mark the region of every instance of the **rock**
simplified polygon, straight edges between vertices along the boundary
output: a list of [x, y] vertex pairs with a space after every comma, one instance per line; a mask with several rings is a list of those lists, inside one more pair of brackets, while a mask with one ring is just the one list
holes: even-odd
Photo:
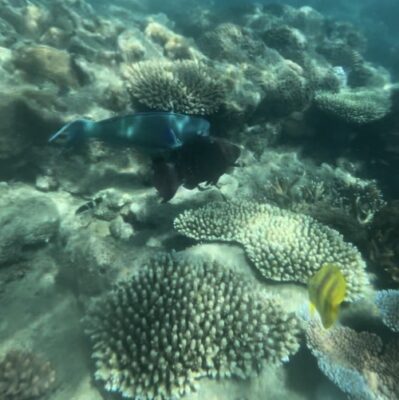
[[67, 52], [50, 46], [38, 45], [27, 45], [19, 48], [14, 52], [13, 59], [15, 66], [24, 72], [31, 79], [36, 81], [38, 79], [51, 81], [60, 87], [79, 87], [84, 81], [83, 73], [80, 69], [72, 56]]
[[125, 240], [126, 240], [130, 239], [134, 234], [134, 232], [133, 227], [129, 224], [125, 222], [121, 216], [119, 216], [112, 221], [111, 222], [109, 227], [111, 235], [116, 239]]
[[5, 196], [1, 195], [0, 206], [0, 226], [2, 227], [0, 233], [0, 264], [12, 263], [24, 257], [27, 252], [35, 246], [46, 244], [57, 234], [59, 226], [60, 218], [55, 204], [48, 198], [42, 195], [34, 194], [30, 191], [12, 190], [13, 195]]
[[[30, 148], [34, 142], [37, 142], [49, 136], [51, 132], [55, 130], [56, 122], [52, 121], [52, 116], [46, 110], [44, 105], [32, 106], [36, 99], [26, 97], [33, 96], [33, 92], [25, 92], [22, 90], [3, 89], [0, 95], [0, 161], [9, 160], [15, 157], [21, 156], [24, 151]], [[39, 106], [43, 107], [39, 110]]]

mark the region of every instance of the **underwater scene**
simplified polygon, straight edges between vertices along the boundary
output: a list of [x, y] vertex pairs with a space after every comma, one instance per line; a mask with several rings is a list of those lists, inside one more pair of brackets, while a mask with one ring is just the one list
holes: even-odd
[[0, 400], [399, 400], [399, 2], [395, 0], [307, 0], [273, 1], [229, 0], [0, 0]]

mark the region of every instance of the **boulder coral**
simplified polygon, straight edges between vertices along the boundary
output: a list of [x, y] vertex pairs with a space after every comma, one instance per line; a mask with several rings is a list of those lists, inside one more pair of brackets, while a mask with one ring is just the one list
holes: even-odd
[[181, 257], [172, 254], [155, 257], [145, 264], [139, 274], [120, 284], [118, 288], [95, 304], [85, 319], [87, 333], [90, 337], [93, 345], [93, 358], [96, 364], [95, 378], [104, 383], [107, 390], [121, 393], [126, 398], [149, 400], [177, 399], [196, 388], [196, 379], [203, 377], [249, 377], [266, 362], [278, 362], [286, 359], [298, 349], [299, 326], [296, 317], [285, 312], [276, 300], [256, 294], [245, 279], [220, 265], [206, 260]]
[[175, 229], [180, 233], [196, 240], [237, 242], [243, 246], [247, 256], [259, 272], [266, 278], [278, 281], [294, 281], [304, 283], [325, 263], [335, 263], [339, 265], [347, 282], [347, 300], [352, 301], [361, 297], [368, 284], [368, 279], [365, 269], [365, 263], [356, 247], [344, 241], [340, 233], [318, 222], [309, 216], [292, 212], [267, 204], [260, 204], [248, 201], [238, 203], [232, 202], [214, 202], [195, 210], [188, 210], [179, 215], [174, 222]]

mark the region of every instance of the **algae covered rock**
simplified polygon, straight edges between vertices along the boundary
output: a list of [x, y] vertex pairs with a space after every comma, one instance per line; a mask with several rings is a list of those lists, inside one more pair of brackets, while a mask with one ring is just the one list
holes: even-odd
[[1, 189], [0, 204], [0, 226], [2, 227], [0, 233], [0, 264], [11, 263], [19, 259], [24, 256], [24, 252], [36, 246], [45, 244], [56, 235], [59, 225], [59, 214], [55, 205], [48, 197], [30, 192], [26, 191], [17, 191], [7, 196], [3, 196], [4, 192]]
[[[3, 91], [0, 95], [0, 117], [1, 121], [0, 128], [0, 161], [14, 161], [23, 154], [30, 151], [33, 144], [39, 142], [49, 135], [57, 125], [57, 121], [51, 114], [44, 104], [39, 104], [39, 98], [38, 90], [29, 90], [24, 87], [22, 89], [14, 90], [10, 88], [3, 89]], [[52, 99], [49, 95], [50, 100], [45, 100], [46, 105]], [[2, 167], [1, 172], [5, 173], [6, 169]], [[5, 166], [10, 166], [6, 162]]]
[[51, 81], [61, 87], [76, 87], [83, 83], [86, 78], [82, 70], [79, 68], [74, 59], [68, 52], [50, 46], [40, 45], [27, 45], [21, 47], [14, 52], [13, 59], [15, 66], [25, 72], [27, 76], [34, 80], [41, 79]]
[[93, 358], [96, 363], [96, 378], [104, 383], [107, 390], [121, 393], [124, 397], [134, 399], [177, 399], [195, 388], [197, 379], [205, 376], [225, 378], [230, 376], [248, 378], [266, 362], [277, 362], [295, 353], [299, 347], [298, 338], [299, 328], [297, 319], [293, 315], [286, 313], [275, 299], [261, 297], [239, 276], [217, 264], [199, 259], [180, 258], [176, 255], [163, 255], [152, 259], [144, 265], [138, 275], [125, 282], [95, 305], [86, 318], [86, 330], [93, 344]]
[[26, 138], [23, 132], [28, 128], [24, 118], [28, 107], [24, 101], [17, 97], [6, 97], [0, 96], [0, 118], [2, 122], [0, 126], [0, 160], [9, 158], [20, 154], [31, 144]]

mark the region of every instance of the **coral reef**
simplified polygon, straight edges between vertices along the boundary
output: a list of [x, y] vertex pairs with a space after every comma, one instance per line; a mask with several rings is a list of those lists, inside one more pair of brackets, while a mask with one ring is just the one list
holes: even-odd
[[304, 36], [297, 30], [289, 27], [289, 26], [280, 25], [268, 29], [263, 33], [262, 38], [266, 45], [277, 50], [283, 57], [300, 63], [303, 62], [303, 55], [306, 45], [306, 40]]
[[286, 358], [298, 350], [298, 330], [297, 320], [283, 311], [275, 300], [259, 298], [242, 278], [212, 262], [191, 260], [168, 255], [162, 255], [149, 261], [137, 276], [123, 283], [107, 297], [95, 305], [86, 318], [87, 332], [93, 343], [93, 357], [96, 363], [96, 378], [104, 383], [107, 390], [120, 392], [124, 397], [149, 399], [156, 398], [161, 399], [178, 398], [195, 387], [195, 380], [200, 377], [248, 377], [266, 361], [275, 362]]
[[368, 279], [365, 270], [365, 264], [358, 250], [351, 244], [344, 242], [342, 235], [336, 231], [321, 224], [309, 216], [284, 210], [268, 204], [261, 204], [247, 201], [238, 203], [230, 202], [214, 202], [198, 209], [185, 211], [174, 220], [174, 228], [180, 233], [196, 240], [216, 240], [240, 243], [244, 248], [247, 255], [259, 272], [267, 278], [279, 281], [295, 281], [304, 283], [326, 262], [339, 265], [347, 282], [347, 300], [351, 301], [361, 297], [368, 283]]
[[[369, 286], [397, 289], [399, 278], [399, 180], [399, 85], [393, 84], [398, 68], [387, 71], [388, 59], [376, 56], [359, 28], [309, 7], [322, 1], [312, 0], [304, 7], [239, 1], [190, 0], [169, 2], [161, 0], [120, 0], [113, 2], [86, 0], [0, 0], [0, 295], [3, 306], [0, 334], [3, 353], [18, 343], [31, 343], [51, 358], [63, 388], [50, 394], [51, 400], [86, 399], [124, 395], [137, 399], [175, 400], [204, 381], [196, 398], [263, 400], [266, 391], [274, 399], [327, 398], [308, 387], [304, 393], [290, 380], [303, 377], [303, 363], [295, 359], [287, 369], [278, 362], [297, 351], [299, 325], [290, 312], [296, 311], [307, 295], [303, 284], [326, 262], [338, 263], [348, 283], [348, 302], [363, 298], [374, 314], [367, 328], [372, 330], [376, 309], [388, 327], [397, 332], [396, 290], [378, 291], [375, 305], [367, 302]], [[67, 148], [48, 142], [49, 135], [70, 121], [82, 118], [97, 121], [131, 113], [161, 110], [203, 116], [210, 122], [211, 143], [232, 143], [242, 153], [232, 169], [219, 168], [227, 154], [225, 145], [213, 153], [195, 143], [185, 152], [170, 152], [157, 165], [175, 168], [184, 183], [170, 204], [161, 204], [152, 182], [165, 183], [164, 175], [151, 174], [151, 159], [129, 147], [113, 147], [93, 139], [80, 148]], [[378, 324], [382, 337], [337, 326], [326, 332], [317, 326], [308, 330], [308, 342], [322, 369], [347, 395], [363, 399], [397, 399], [398, 344], [382, 342], [398, 334]], [[51, 386], [55, 375], [49, 366], [26, 351], [10, 352], [0, 364], [0, 399], [10, 400], [44, 399], [46, 382]], [[80, 325], [81, 309], [89, 310], [85, 325], [92, 342], [97, 379], [116, 394], [106, 394], [91, 381], [86, 348]], [[371, 313], [359, 314], [359, 303], [342, 306], [344, 323], [369, 323]], [[251, 377], [247, 382], [198, 380], [198, 378]], [[357, 17], [367, 35], [370, 18], [360, 12]], [[209, 181], [218, 183], [209, 187], [199, 179], [205, 164]], [[341, 1], [341, 16], [358, 6]], [[150, 256], [173, 249], [179, 253], [150, 260]], [[393, 36], [387, 49], [394, 58], [398, 47]], [[359, 249], [367, 259], [372, 278], [371, 285]], [[186, 237], [227, 243], [194, 243]], [[123, 283], [107, 295], [117, 281]], [[178, 232], [170, 228], [173, 218]]]
[[382, 319], [385, 325], [386, 325], [392, 330], [399, 333], [399, 290], [381, 290], [376, 293], [375, 303], [379, 310]]
[[261, 58], [265, 53], [262, 43], [253, 37], [250, 32], [235, 24], [231, 23], [222, 23], [212, 30], [205, 33], [199, 41], [199, 45], [206, 55], [216, 59], [227, 60], [231, 62], [247, 62], [249, 58]]
[[303, 160], [294, 152], [276, 152], [265, 149], [255, 165], [251, 164], [236, 170], [234, 176], [238, 180], [240, 197], [246, 199], [254, 199], [258, 201], [266, 201], [278, 206], [292, 211], [304, 213], [314, 217], [322, 222], [334, 227], [334, 222], [345, 219], [349, 225], [353, 225], [356, 230], [360, 231], [365, 226], [370, 226], [376, 215], [385, 205], [382, 192], [376, 181], [356, 177], [354, 168], [349, 165], [333, 168], [327, 164], [317, 165], [311, 162]]
[[366, 124], [381, 119], [389, 113], [391, 104], [389, 92], [382, 90], [364, 89], [366, 90], [342, 90], [338, 93], [320, 92], [316, 95], [314, 101], [317, 108], [330, 116], [351, 124]]
[[326, 330], [317, 322], [311, 322], [306, 331], [307, 344], [312, 353], [317, 359], [319, 367], [326, 376], [331, 380], [345, 393], [351, 398], [359, 400], [390, 400], [399, 396], [398, 377], [399, 344], [398, 340], [394, 339], [384, 347], [381, 338], [375, 334], [367, 332], [357, 332], [347, 327], [337, 326]]
[[50, 392], [54, 388], [55, 380], [55, 372], [49, 362], [43, 360], [35, 354], [30, 351], [24, 350], [11, 350], [0, 360], [0, 396], [2, 400], [24, 400], [45, 399]]
[[129, 93], [133, 101], [143, 105], [151, 110], [166, 111], [172, 111], [180, 113], [204, 115], [208, 115], [217, 111], [223, 102], [224, 96], [224, 90], [222, 82], [213, 77], [215, 73], [211, 69], [196, 61], [187, 61], [180, 61], [171, 62], [163, 61], [145, 61], [126, 66], [125, 71]]
[[263, 113], [274, 117], [280, 118], [291, 114], [295, 111], [303, 111], [310, 103], [313, 97], [313, 91], [309, 81], [303, 72], [302, 67], [292, 62], [286, 61], [270, 74], [263, 74], [261, 81], [261, 86], [265, 93], [264, 97], [258, 108], [257, 113]]

